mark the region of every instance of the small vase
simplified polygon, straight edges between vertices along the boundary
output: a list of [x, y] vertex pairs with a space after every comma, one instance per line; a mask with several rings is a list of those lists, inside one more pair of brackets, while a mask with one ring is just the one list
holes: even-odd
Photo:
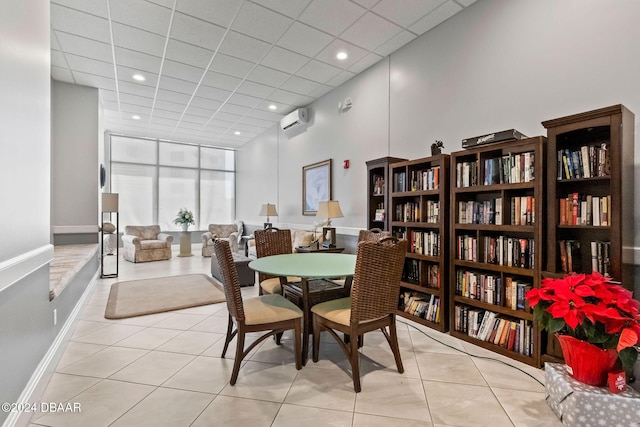
[[182, 225], [181, 223], [182, 229], [182, 231], [188, 231], [189, 224], [185, 223], [183, 223]]
[[613, 370], [615, 364], [618, 356], [615, 349], [602, 349], [592, 344], [582, 340], [577, 339], [571, 336], [557, 334], [556, 336], [561, 346], [565, 362], [568, 367], [569, 374], [576, 380], [592, 386], [604, 386], [607, 382], [608, 373]]

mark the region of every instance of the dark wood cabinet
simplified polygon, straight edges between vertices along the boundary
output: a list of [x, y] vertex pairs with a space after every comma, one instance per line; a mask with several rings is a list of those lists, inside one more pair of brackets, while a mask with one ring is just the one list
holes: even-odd
[[389, 188], [390, 183], [389, 174], [389, 165], [392, 163], [406, 160], [407, 159], [392, 157], [384, 157], [366, 162], [367, 168], [367, 229], [378, 228], [385, 231], [389, 230], [388, 210], [390, 205]]
[[[633, 220], [634, 196], [634, 114], [622, 105], [613, 106], [541, 122], [548, 134], [548, 160], [546, 170], [546, 212], [547, 230], [545, 242], [546, 256], [543, 277], [558, 277], [570, 273], [590, 273], [595, 270], [610, 277], [615, 281], [621, 281], [626, 288], [633, 289], [632, 267], [623, 265], [623, 247], [634, 247], [634, 224]], [[561, 357], [561, 352], [555, 338], [546, 336], [545, 356]]]
[[449, 177], [450, 155], [441, 154], [431, 157], [394, 163], [390, 167], [390, 178], [391, 202], [389, 212], [391, 231], [396, 237], [408, 239], [409, 243], [401, 285], [398, 313], [402, 316], [440, 331], [448, 331], [448, 266], [449, 248], [447, 235], [449, 228]]
[[546, 139], [542, 136], [502, 143], [490, 144], [457, 152], [451, 154], [451, 181], [449, 249], [450, 257], [450, 304], [449, 311], [450, 335], [534, 366], [539, 366], [540, 344], [540, 333], [524, 297], [527, 290], [539, 284], [543, 262], [544, 180]]

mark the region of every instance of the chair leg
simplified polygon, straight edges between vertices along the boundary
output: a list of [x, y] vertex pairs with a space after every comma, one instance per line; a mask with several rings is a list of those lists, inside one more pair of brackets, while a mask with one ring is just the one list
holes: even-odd
[[279, 332], [275, 334], [274, 337], [277, 345], [281, 345], [281, 339], [283, 335], [283, 332]]
[[224, 358], [230, 342], [231, 341], [233, 336], [232, 333], [233, 322], [231, 314], [229, 314], [228, 319], [228, 325], [227, 332], [223, 349], [221, 357]]
[[359, 364], [358, 339], [351, 339], [349, 345], [349, 356], [350, 362], [352, 369], [352, 374], [355, 392], [357, 393], [361, 391], [360, 375], [359, 368]]
[[390, 337], [390, 344], [392, 352], [393, 352], [397, 367], [399, 373], [403, 373], [404, 371], [399, 348], [396, 327], [396, 322], [395, 315], [392, 313], [389, 327]]
[[302, 329], [302, 318], [294, 320], [294, 342], [296, 369], [299, 370], [302, 368], [302, 345], [301, 341]]
[[320, 331], [319, 317], [314, 313], [312, 318], [313, 330], [313, 343], [312, 358], [315, 364], [319, 359]]
[[240, 330], [237, 335], [237, 344], [235, 357], [233, 369], [231, 378], [230, 383], [232, 386], [236, 383], [240, 366], [243, 356], [245, 335], [244, 330]]

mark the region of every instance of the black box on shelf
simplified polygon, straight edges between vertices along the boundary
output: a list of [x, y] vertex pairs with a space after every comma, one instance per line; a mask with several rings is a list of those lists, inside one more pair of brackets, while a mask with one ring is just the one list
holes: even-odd
[[523, 139], [527, 138], [527, 136], [514, 129], [497, 132], [475, 137], [463, 139], [462, 142], [462, 148], [469, 148], [474, 147], [480, 145], [492, 143]]

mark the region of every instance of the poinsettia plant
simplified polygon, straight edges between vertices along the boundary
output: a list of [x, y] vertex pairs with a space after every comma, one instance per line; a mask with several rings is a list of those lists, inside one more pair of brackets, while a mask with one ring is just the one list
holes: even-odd
[[637, 346], [640, 335], [640, 316], [639, 312], [640, 302], [632, 298], [632, 292], [619, 285], [610, 283], [609, 279], [596, 272], [590, 274], [572, 274], [561, 279], [547, 278], [543, 279], [539, 288], [530, 289], [525, 295], [534, 311], [534, 318], [542, 328], [550, 332], [573, 336], [604, 349], [616, 349], [623, 369], [628, 372], [632, 370], [638, 356]]

